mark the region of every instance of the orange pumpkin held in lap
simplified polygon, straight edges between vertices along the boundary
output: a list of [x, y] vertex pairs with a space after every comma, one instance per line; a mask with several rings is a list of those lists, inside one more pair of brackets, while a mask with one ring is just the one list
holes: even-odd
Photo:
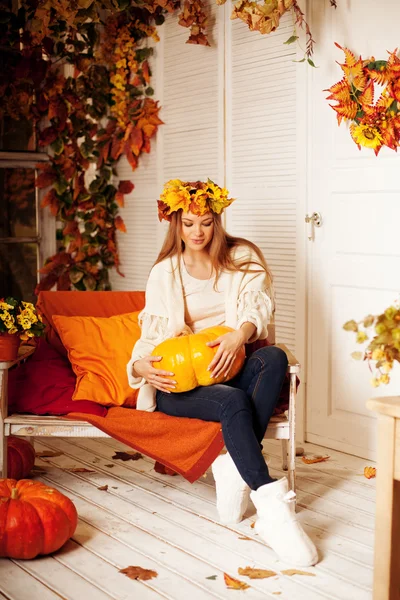
[[233, 330], [225, 326], [217, 326], [204, 329], [198, 333], [171, 338], [162, 342], [153, 350], [152, 355], [162, 357], [161, 361], [152, 364], [157, 368], [175, 373], [173, 378], [177, 383], [174, 392], [179, 393], [189, 391], [199, 386], [207, 386], [219, 383], [224, 383], [237, 375], [243, 366], [245, 359], [245, 350], [244, 345], [237, 355], [228, 375], [222, 374], [216, 378], [211, 378], [211, 372], [207, 368], [217, 352], [219, 346], [209, 347], [205, 344]]
[[73, 534], [77, 525], [77, 511], [71, 500], [56, 490], [37, 481], [29, 480], [0, 479], [0, 557], [6, 557], [20, 559], [31, 559], [39, 555], [47, 555], [61, 548]]
[[7, 474], [8, 478], [19, 480], [27, 477], [34, 465], [35, 461], [35, 452], [33, 446], [26, 440], [16, 437], [7, 437], [7, 452], [8, 456], [7, 465], [8, 463]]

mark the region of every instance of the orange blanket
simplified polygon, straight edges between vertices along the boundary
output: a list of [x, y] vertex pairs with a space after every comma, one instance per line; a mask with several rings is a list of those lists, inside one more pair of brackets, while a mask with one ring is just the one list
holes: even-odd
[[[77, 413], [69, 413], [68, 418], [85, 420], [115, 438], [179, 473], [191, 482], [199, 478], [209, 467], [224, 446], [220, 423], [206, 422], [201, 420], [173, 417], [157, 412], [149, 413], [130, 408], [114, 407], [109, 409], [106, 417], [102, 417]], [[48, 328], [47, 338], [49, 343], [62, 354], [68, 356], [53, 325], [52, 315], [72, 315], [106, 317], [140, 310], [144, 305], [144, 292], [73, 292], [40, 292], [38, 304]], [[264, 345], [265, 341], [253, 344], [249, 351]], [[282, 395], [287, 397], [287, 392]]]
[[130, 408], [114, 407], [109, 409], [106, 417], [95, 416], [78, 413], [71, 413], [66, 417], [87, 421], [116, 439], [128, 445], [147, 456], [152, 458], [179, 473], [189, 481], [194, 482], [206, 471], [224, 446], [220, 423], [210, 422], [194, 419], [172, 417], [158, 412], [148, 413]]

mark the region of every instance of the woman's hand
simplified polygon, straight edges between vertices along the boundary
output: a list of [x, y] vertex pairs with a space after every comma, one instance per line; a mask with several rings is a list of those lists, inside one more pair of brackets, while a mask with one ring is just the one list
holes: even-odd
[[212, 347], [219, 345], [219, 347], [215, 355], [208, 368], [211, 372], [211, 377], [216, 378], [222, 374], [224, 375], [228, 375], [237, 354], [240, 349], [246, 341], [246, 336], [243, 330], [235, 330], [219, 337], [215, 340], [207, 343], [207, 346]]
[[176, 381], [170, 379], [174, 376], [174, 373], [158, 369], [153, 366], [153, 362], [158, 362], [163, 358], [159, 356], [148, 356], [134, 362], [132, 371], [141, 377], [145, 378], [148, 383], [152, 385], [157, 389], [164, 392], [169, 393], [175, 389], [176, 385]]

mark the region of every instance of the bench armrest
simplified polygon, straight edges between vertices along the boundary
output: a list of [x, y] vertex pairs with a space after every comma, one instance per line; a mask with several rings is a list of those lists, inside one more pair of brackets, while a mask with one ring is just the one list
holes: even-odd
[[15, 360], [9, 361], [0, 361], [0, 427], [2, 430], [0, 433], [2, 434], [4, 426], [4, 420], [7, 416], [8, 412], [8, 372], [10, 368], [18, 364], [32, 355], [35, 351], [35, 347], [29, 346], [21, 346], [19, 350], [18, 356]]
[[297, 359], [287, 347], [285, 344], [279, 343], [275, 346], [280, 348], [286, 353], [288, 360], [288, 372], [290, 373], [299, 374], [301, 369], [301, 365]]

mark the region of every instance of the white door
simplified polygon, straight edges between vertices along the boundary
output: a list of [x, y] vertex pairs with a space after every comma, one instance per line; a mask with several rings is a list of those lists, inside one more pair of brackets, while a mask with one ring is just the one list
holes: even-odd
[[334, 41], [367, 58], [373, 55], [377, 59], [387, 59], [387, 50], [393, 50], [399, 45], [398, 24], [400, 20], [400, 4], [392, 0], [383, 0], [379, 5], [379, 20], [376, 11], [376, 3], [371, 0], [339, 1], [337, 11], [330, 8], [328, 2], [313, 2], [311, 20], [317, 51], [315, 58], [318, 69], [309, 69], [308, 110], [309, 149], [308, 154], [308, 213], [319, 212], [323, 220], [322, 226], [315, 229], [314, 241], [309, 242], [309, 281], [307, 407], [306, 440], [367, 458], [375, 458], [376, 424], [373, 416], [366, 408], [366, 399], [378, 395], [394, 395], [400, 393], [399, 367], [390, 385], [374, 389], [370, 384], [371, 374], [366, 363], [355, 361], [350, 357], [351, 351], [363, 349], [355, 341], [355, 334], [343, 331], [342, 325], [349, 319], [360, 320], [369, 313], [378, 314], [397, 298], [400, 290], [400, 247], [399, 243], [400, 203], [400, 157], [392, 150], [382, 149], [378, 157], [369, 149], [358, 150], [344, 124], [338, 127], [335, 115], [323, 91], [341, 79], [342, 71], [335, 61], [344, 62], [344, 54], [334, 46]]

